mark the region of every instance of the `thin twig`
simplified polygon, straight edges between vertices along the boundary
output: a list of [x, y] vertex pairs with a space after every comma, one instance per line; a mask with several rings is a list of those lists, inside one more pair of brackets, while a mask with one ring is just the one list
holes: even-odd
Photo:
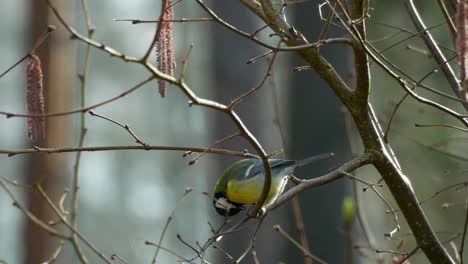
[[444, 0], [438, 0], [439, 6], [443, 14], [446, 21], [451, 34], [452, 35], [452, 39], [455, 40], [457, 35], [457, 29], [453, 18], [454, 12], [449, 12], [451, 11], [449, 7], [446, 4]]
[[213, 236], [208, 239], [207, 240], [203, 246], [201, 246], [201, 250], [202, 254], [214, 243], [218, 241], [223, 237], [218, 235], [230, 221], [226, 217], [223, 222], [220, 226], [219, 228], [215, 229], [211, 223], [209, 221], [208, 224], [209, 225]]
[[[454, 188], [456, 189], [464, 187], [465, 189], [468, 185], [468, 182], [462, 182], [460, 183], [452, 184], [452, 185], [445, 187], [437, 191], [427, 198], [423, 199], [418, 203], [421, 205], [422, 205], [441, 194]], [[401, 210], [395, 209], [394, 213], [395, 212], [399, 212]]]
[[124, 264], [128, 264], [128, 262], [124, 259], [118, 255], [116, 254], [112, 254], [111, 257], [112, 260], [116, 260], [116, 259], [120, 261], [120, 262]]
[[374, 191], [377, 195], [385, 204], [388, 208], [389, 210], [386, 212], [392, 214], [396, 226], [393, 230], [384, 233], [384, 236], [390, 238], [397, 232], [401, 229], [399, 223], [398, 216], [395, 211], [395, 210], [391, 205], [375, 187], [376, 186], [380, 186], [375, 184], [364, 181], [345, 171], [341, 172], [351, 178], [355, 179], [364, 184]]
[[50, 226], [38, 218], [31, 212], [21, 203], [19, 201], [14, 195], [12, 191], [9, 188], [4, 182], [2, 177], [0, 177], [0, 187], [2, 187], [6, 192], [10, 198], [13, 202], [13, 206], [14, 206], [21, 210], [24, 215], [30, 220], [37, 225], [52, 235], [63, 239], [69, 239], [69, 237], [64, 234], [61, 233]]
[[250, 242], [248, 246], [241, 255], [237, 258], [235, 263], [241, 263], [241, 262], [255, 246], [256, 236], [262, 224], [264, 219], [265, 219], [265, 215], [262, 215], [262, 216], [258, 222], [258, 224], [254, 232], [251, 237]]
[[[405, 2], [409, 15], [418, 31], [425, 32], [425, 33], [421, 35], [422, 38], [434, 57], [438, 64], [441, 64], [442, 71], [444, 74], [452, 89], [457, 96], [461, 96], [462, 89], [458, 79], [455, 73], [450, 64], [444, 62], [448, 61], [447, 60], [437, 44], [431, 33], [428, 31], [426, 31], [426, 27], [415, 5], [413, 0], [406, 0]], [[464, 105], [465, 109], [468, 110], [468, 105]]]
[[269, 50], [271, 51], [267, 51], [267, 52], [260, 55], [254, 57], [250, 59], [245, 63], [247, 64], [251, 64], [255, 63], [258, 59], [269, 56], [269, 55], [273, 54], [273, 51]]
[[141, 88], [148, 83], [154, 79], [153, 75], [152, 76], [140, 82], [126, 91], [116, 96], [95, 104], [85, 107], [73, 110], [61, 112], [42, 114], [18, 114], [10, 112], [0, 111], [0, 115], [4, 115], [8, 118], [18, 117], [23, 118], [37, 118], [48, 117], [46, 118], [56, 117], [74, 114], [79, 113], [85, 113], [91, 110], [107, 104], [117, 100]]
[[363, 190], [365, 191], [370, 188], [373, 187], [380, 187], [380, 188], [384, 187], [383, 184], [379, 183], [381, 182], [379, 181], [376, 183], [369, 182], [361, 179], [350, 173], [345, 173], [348, 177], [358, 182], [365, 184], [368, 187]]
[[[186, 188], [182, 196], [178, 199], [174, 208], [167, 220], [162, 232], [159, 240], [158, 245], [161, 245], [168, 227], [174, 217], [176, 211], [179, 207], [184, 199], [192, 190], [191, 188]], [[157, 262], [156, 261], [160, 248], [158, 246], [153, 257], [152, 262], [153, 264]]]
[[314, 260], [318, 263], [325, 264], [326, 262], [320, 258], [310, 253], [307, 249], [303, 248], [301, 244], [299, 243], [286, 232], [279, 226], [281, 225], [275, 225], [274, 227], [273, 225], [273, 230], [278, 232], [279, 233], [295, 246], [300, 250], [302, 251], [304, 255], [306, 255]]
[[193, 262], [183, 257], [174, 251], [149, 241], [145, 241], [145, 244], [148, 245], [153, 246], [159, 248], [160, 248], [165, 251], [179, 258], [179, 259], [188, 263], [193, 263]]
[[416, 127], [443, 127], [455, 129], [463, 132], [468, 133], [468, 129], [463, 128], [455, 126], [448, 124], [415, 124]]
[[406, 256], [401, 259], [400, 258], [399, 264], [404, 264], [406, 260], [407, 260], [417, 252], [420, 248], [419, 246], [417, 247], [416, 247], [406, 255]]
[[6, 70], [2, 73], [0, 75], [0, 79], [17, 66], [23, 61], [30, 57], [32, 53], [34, 53], [36, 49], [40, 46], [49, 35], [49, 34], [55, 30], [55, 26], [51, 25], [48, 25], [47, 29], [45, 31], [38, 40], [34, 43], [32, 47], [25, 56], [24, 56]]
[[10, 180], [4, 177], [2, 177], [0, 176], [1, 179], [5, 182], [16, 187], [20, 188], [24, 190], [30, 191], [35, 187], [32, 185], [19, 183], [15, 180]]
[[[76, 152], [73, 175], [73, 188], [71, 202], [72, 206], [71, 211], [71, 217], [70, 222], [73, 227], [77, 229], [79, 200], [80, 178], [80, 167], [82, 152]], [[80, 76], [81, 85], [80, 89], [81, 93], [80, 107], [83, 108], [86, 106], [86, 100], [87, 82], [89, 74], [91, 51], [92, 46], [87, 43], [82, 74]], [[86, 24], [88, 38], [92, 39], [95, 29], [91, 20], [87, 0], [81, 0], [81, 4]], [[77, 236], [73, 232], [72, 237], [72, 244], [76, 252], [76, 253], [82, 264], [87, 264], [88, 261], [79, 243]], [[80, 137], [78, 147], [83, 147], [86, 136], [87, 135], [86, 118], [85, 112], [81, 112], [80, 117], [81, 120], [80, 125]]]
[[[271, 74], [271, 70], [276, 58], [277, 52], [274, 52], [272, 57], [270, 61], [269, 62], [266, 72], [259, 84], [249, 90], [238, 97], [239, 98], [234, 99], [228, 107], [228, 109], [233, 109], [240, 103], [245, 99], [250, 96], [257, 92], [265, 83], [268, 78], [269, 78]], [[281, 41], [279, 41], [277, 47], [278, 45], [278, 48], [281, 43]]]
[[[45, 192], [40, 184], [35, 184], [35, 189], [39, 192], [49, 205], [50, 207], [61, 220], [67, 227], [71, 232], [76, 234], [78, 238], [79, 238], [101, 259], [105, 262], [109, 264], [112, 264], [110, 258], [108, 258], [95, 246], [79, 232], [69, 223], [60, 210], [53, 202], [51, 199]], [[68, 238], [69, 241], [72, 238]]]
[[158, 23], [156, 27], [156, 31], [150, 44], [145, 54], [141, 59], [141, 61], [146, 62], [147, 62], [152, 51], [156, 45], [156, 43], [160, 38], [161, 33], [164, 21], [164, 15], [168, 8], [168, 1], [164, 0], [162, 0], [161, 3], [161, 8], [159, 18], [158, 20], [162, 23]]
[[405, 133], [400, 129], [393, 128], [393, 132], [394, 130], [398, 135], [410, 140], [410, 141], [430, 150], [440, 153], [452, 158], [464, 161], [468, 161], [468, 157], [462, 156], [462, 155], [447, 151], [448, 150], [441, 149], [441, 143], [430, 144], [425, 142], [418, 137], [412, 136], [408, 134]]
[[236, 132], [236, 133], [229, 135], [220, 139], [216, 141], [210, 146], [205, 150], [207, 151], [202, 152], [189, 162], [189, 165], [193, 165], [194, 164], [204, 155], [210, 150], [212, 149], [219, 144], [235, 137], [240, 135], [240, 132]]
[[465, 201], [465, 218], [463, 231], [461, 241], [459, 254], [460, 256], [460, 263], [463, 264], [464, 262], [464, 255], [463, 257], [466, 236], [467, 232], [468, 222], [468, 205]]
[[[325, 25], [323, 26], [318, 39], [320, 40], [318, 41], [324, 40], [328, 31], [329, 27], [332, 22], [333, 16], [333, 12], [330, 12], [325, 22]], [[334, 4], [333, 8], [337, 7], [336, 6], [336, 1], [338, 0], [334, 0]]]
[[450, 241], [449, 244], [452, 249], [455, 256], [455, 258], [459, 263], [461, 260], [460, 255], [458, 251], [456, 243], [454, 241]]
[[62, 239], [61, 238], [59, 245], [53, 253], [51, 257], [46, 261], [41, 263], [42, 264], [50, 264], [54, 263], [57, 259], [60, 253], [62, 252], [65, 241]]
[[257, 255], [256, 250], [252, 250], [252, 252], [251, 252], [254, 263], [255, 264], [260, 264], [260, 261]]
[[252, 154], [246, 152], [234, 151], [222, 149], [213, 149], [194, 147], [172, 146], [151, 146], [146, 147], [134, 145], [130, 146], [125, 146], [111, 146], [89, 147], [76, 147], [44, 148], [36, 147], [29, 149], [15, 149], [17, 150], [0, 149], [0, 154], [5, 154], [11, 157], [12, 156], [24, 154], [41, 153], [49, 154], [56, 153], [79, 152], [89, 152], [104, 151], [127, 150], [160, 150], [167, 151], [198, 152], [206, 152], [211, 154], [226, 155], [241, 157], [252, 158], [260, 158], [256, 155]]
[[105, 116], [98, 114], [91, 110], [89, 113], [90, 115], [98, 117], [108, 121], [117, 125], [125, 129], [136, 141], [136, 143], [137, 143], [148, 149], [149, 145], [140, 140], [138, 136], [133, 132], [127, 124], [125, 124], [125, 125], [117, 121]]
[[186, 55], [184, 59], [182, 61], [182, 70], [180, 75], [180, 79], [183, 83], [185, 75], [187, 69], [188, 61], [190, 57], [192, 50], [195, 44], [191, 43], [188, 50]]
[[169, 22], [176, 23], [195, 22], [211, 22], [215, 20], [212, 18], [179, 18], [181, 19], [163, 20], [153, 20], [133, 19], [113, 19], [113, 21], [118, 22], [130, 22], [133, 24], [152, 23]]
[[216, 245], [213, 245], [213, 248], [219, 250], [221, 252], [229, 259], [234, 263], [236, 263], [236, 261], [227, 251]]
[[281, 7], [277, 12], [272, 19], [270, 19], [269, 23], [267, 23], [263, 26], [256, 30], [252, 33], [251, 32], [251, 37], [253, 37], [266, 28], [270, 26], [279, 15], [281, 15], [281, 14], [286, 6], [287, 5], [283, 3]]
[[[68, 191], [69, 190], [65, 189], [59, 199], [58, 203], [58, 207], [61, 213], [64, 217], [67, 217], [69, 213], [68, 212], [65, 208], [64, 203], [68, 195]], [[60, 218], [59, 220], [55, 221], [56, 222], [50, 221], [49, 224], [51, 225], [60, 224], [61, 222]], [[34, 184], [33, 187], [34, 189]]]
[[409, 95], [408, 93], [405, 93], [403, 97], [399, 100], [392, 112], [390, 119], [387, 125], [387, 127], [385, 131], [384, 136], [383, 138], [386, 143], [388, 143], [388, 137], [390, 130], [391, 126], [396, 115], [397, 111], [404, 101]]
[[[401, 28], [395, 26], [391, 26], [380, 22], [380, 25], [384, 25], [388, 27], [398, 29], [402, 31], [403, 32], [410, 34], [410, 35], [398, 41], [391, 44], [380, 50], [379, 54], [381, 54], [385, 52], [402, 43], [412, 39], [416, 37], [419, 37], [427, 32], [431, 31], [432, 30], [445, 25], [446, 23], [444, 22], [438, 23], [429, 27], [428, 26], [425, 30], [417, 31], [419, 32], [414, 32]], [[445, 49], [454, 53], [453, 50], [447, 47], [441, 46], [443, 45], [437, 45], [444, 48]], [[372, 22], [376, 23], [376, 20]]]
[[194, 251], [199, 259], [204, 263], [208, 264], [209, 262], [206, 261], [201, 254], [201, 250], [199, 250], [194, 247], [187, 242], [183, 239], [182, 238], [180, 234], [177, 234], [176, 236], [179, 241], [190, 249]]
[[403, 252], [392, 250], [383, 250], [377, 249], [374, 251], [378, 254], [385, 253], [396, 255], [406, 256], [408, 254], [407, 252]]

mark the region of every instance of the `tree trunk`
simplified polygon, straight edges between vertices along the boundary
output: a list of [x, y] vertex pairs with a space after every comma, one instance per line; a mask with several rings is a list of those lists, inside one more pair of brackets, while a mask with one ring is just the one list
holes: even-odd
[[[41, 60], [44, 79], [44, 91], [46, 106], [46, 112], [56, 112], [71, 108], [71, 101], [73, 81], [76, 76], [74, 70], [74, 61], [73, 50], [70, 45], [64, 45], [69, 38], [68, 34], [63, 30], [55, 20], [50, 21], [51, 13], [45, 2], [32, 0], [31, 5], [31, 22], [30, 26], [31, 46], [46, 29], [48, 24], [59, 26], [36, 52]], [[66, 187], [68, 182], [69, 168], [66, 155], [32, 154], [29, 158], [25, 167], [25, 182], [29, 184], [40, 183], [47, 194], [56, 202]], [[26, 222], [24, 263], [39, 263], [48, 259], [59, 242], [56, 238], [52, 237], [45, 231], [30, 221]], [[35, 143], [40, 147], [53, 147], [70, 145], [72, 133], [70, 129], [70, 117], [47, 119], [47, 135], [45, 140]], [[45, 222], [58, 220], [56, 216], [38, 192], [27, 192], [28, 209]], [[65, 0], [60, 6], [60, 10], [69, 10], [68, 4]]]

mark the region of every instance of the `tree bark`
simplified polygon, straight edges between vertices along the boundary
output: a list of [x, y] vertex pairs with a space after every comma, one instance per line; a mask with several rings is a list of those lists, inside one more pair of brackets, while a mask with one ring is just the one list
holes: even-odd
[[[38, 50], [37, 54], [41, 60], [44, 82], [44, 93], [46, 105], [46, 112], [56, 112], [70, 109], [72, 92], [70, 88], [74, 83], [74, 59], [73, 52], [69, 45], [63, 45], [64, 41], [69, 40], [69, 35], [63, 30], [55, 30]], [[70, 172], [67, 165], [67, 156], [57, 155], [46, 155], [37, 153], [30, 156], [25, 167], [25, 183], [34, 184], [40, 183], [47, 194], [56, 202], [66, 187], [67, 181], [67, 176]], [[51, 236], [45, 231], [30, 221], [26, 221], [24, 241], [25, 242], [24, 263], [38, 263], [47, 260], [58, 245], [59, 240]], [[72, 134], [70, 127], [70, 117], [46, 119], [47, 127], [46, 139], [35, 144], [40, 147], [69, 145]], [[49, 8], [45, 2], [32, 0], [31, 4], [30, 45], [47, 29], [47, 25], [51, 24]], [[39, 218], [46, 222], [57, 220], [55, 214], [49, 207], [44, 199], [35, 191], [27, 192], [28, 209]], [[68, 10], [66, 1], [61, 4], [62, 10]]]

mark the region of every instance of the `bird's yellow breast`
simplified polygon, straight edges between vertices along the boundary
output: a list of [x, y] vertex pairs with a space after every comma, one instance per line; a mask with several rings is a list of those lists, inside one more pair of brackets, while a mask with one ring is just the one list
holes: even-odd
[[[262, 191], [263, 185], [263, 181], [259, 181], [256, 177], [242, 182], [232, 180], [227, 183], [227, 189], [226, 193], [228, 200], [236, 203], [247, 204], [252, 204], [256, 202], [259, 198]], [[284, 184], [284, 178], [280, 179], [273, 180], [271, 186], [268, 197], [267, 196], [266, 204], [269, 203], [279, 195]]]

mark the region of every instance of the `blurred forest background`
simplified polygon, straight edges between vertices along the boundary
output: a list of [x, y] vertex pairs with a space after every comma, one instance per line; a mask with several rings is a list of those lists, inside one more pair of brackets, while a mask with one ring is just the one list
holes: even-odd
[[[149, 263], [156, 249], [145, 244], [146, 240], [157, 242], [170, 213], [187, 186], [193, 189], [177, 210], [163, 244], [181, 255], [194, 255], [192, 251], [176, 238], [177, 233], [191, 243], [204, 241], [211, 236], [209, 222], [219, 226], [223, 219], [213, 211], [211, 200], [201, 192], [211, 192], [214, 182], [236, 157], [206, 155], [193, 165], [187, 165], [193, 157], [182, 157], [183, 152], [126, 150], [126, 151], [82, 152], [79, 170], [80, 177], [78, 230], [107, 255], [117, 254], [131, 263]], [[272, 90], [276, 89], [280, 118], [286, 139], [284, 153], [287, 159], [299, 159], [321, 153], [334, 152], [336, 156], [299, 169], [298, 178], [314, 178], [350, 159], [353, 152], [361, 152], [359, 139], [345, 121], [347, 115], [331, 90], [311, 71], [292, 72], [293, 67], [304, 65], [299, 59], [287, 53], [280, 53], [273, 69], [273, 81], [238, 107], [238, 113], [269, 153], [282, 150], [281, 135], [277, 128]], [[57, 21], [45, 1], [19, 0], [4, 2], [0, 10], [2, 39], [0, 43], [1, 73], [25, 54], [50, 23], [58, 27], [37, 51], [43, 63], [46, 92], [47, 112], [60, 112], [80, 107], [81, 101], [79, 73], [83, 72], [86, 44], [70, 40], [70, 35]], [[193, 48], [186, 75], [187, 84], [201, 97], [226, 103], [257, 84], [265, 72], [268, 63], [263, 58], [252, 64], [246, 64], [250, 59], [263, 53], [263, 49], [211, 22], [174, 23], [177, 71], [192, 42]], [[186, 96], [169, 86], [166, 97], [161, 99], [154, 81], [141, 89], [112, 103], [99, 107], [95, 111], [130, 126], [140, 139], [151, 145], [207, 147], [217, 140], [236, 131], [234, 125], [222, 114], [200, 107], [188, 107]], [[466, 174], [466, 134], [443, 128], [415, 128], [414, 123], [450, 123], [446, 116], [408, 98], [401, 107], [389, 135], [404, 170], [412, 182], [419, 199], [427, 198], [446, 186], [464, 181]], [[401, 216], [402, 230], [389, 240], [383, 234], [393, 229], [395, 224], [384, 203], [372, 191], [362, 192], [363, 186], [346, 178], [300, 194], [301, 207], [311, 252], [330, 263], [343, 263], [344, 246], [341, 210], [343, 198], [359, 192], [360, 203], [379, 250], [395, 250], [401, 241], [406, 242], [401, 251], [410, 251], [415, 246], [410, 232]], [[143, 55], [154, 35], [155, 24], [135, 24], [113, 20], [125, 18], [154, 19], [159, 15], [160, 1], [135, 1], [102, 0], [89, 2], [89, 15], [96, 29], [93, 38], [127, 54], [138, 57]], [[0, 191], [0, 263], [39, 263], [48, 259], [61, 242], [26, 219], [4, 191]], [[46, 191], [56, 202], [65, 190], [71, 190], [76, 153], [12, 155], [0, 155], [0, 176], [29, 185], [41, 180]], [[99, 50], [92, 49], [87, 84], [86, 105], [94, 104], [119, 94], [147, 77], [147, 72], [137, 65], [125, 63]], [[271, 228], [277, 223], [295, 238], [297, 234], [290, 204], [286, 204], [268, 216], [257, 235], [256, 252], [263, 263], [302, 263], [302, 252]], [[372, 10], [368, 23], [368, 39], [381, 49], [412, 34], [400, 30], [415, 31], [401, 1], [371, 1]], [[441, 194], [424, 205], [425, 212], [442, 241], [461, 234], [464, 222], [466, 193], [464, 188]], [[433, 69], [436, 64], [425, 52], [420, 38], [414, 37], [389, 49], [384, 54], [417, 80]], [[1, 79], [0, 111], [25, 113], [26, 64], [22, 63]], [[383, 124], [387, 123], [395, 106], [404, 94], [384, 73], [372, 66], [372, 101]], [[84, 146], [135, 145], [134, 139], [124, 130], [107, 121], [85, 114], [87, 133]], [[81, 114], [48, 119], [47, 139], [40, 147], [76, 147], [80, 139]], [[311, 39], [317, 39], [323, 25], [318, 13], [319, 1], [293, 1], [286, 9], [293, 25]], [[249, 32], [264, 25], [238, 1], [206, 1], [223, 19]], [[24, 149], [32, 146], [27, 137], [26, 118], [0, 118], [0, 149]], [[340, 45], [323, 48], [323, 52], [346, 80], [352, 80], [352, 58], [349, 48]], [[365, 241], [356, 220], [351, 231], [354, 263], [375, 263], [375, 254]], [[15, 196], [43, 219], [56, 220], [53, 213], [35, 192], [13, 188]], [[61, 1], [55, 2], [68, 22], [86, 35], [86, 23], [80, 1]], [[224, 238], [221, 246], [236, 257], [244, 250], [252, 233], [251, 229]], [[175, 7], [175, 18], [207, 17], [194, 1], [184, 1]], [[443, 18], [433, 1], [418, 1], [428, 26], [440, 24]], [[453, 50], [446, 25], [442, 24], [432, 30], [439, 43]], [[72, 247], [67, 242], [56, 263], [80, 263]], [[221, 143], [220, 148], [253, 152], [240, 137]], [[376, 182], [380, 179], [373, 169], [359, 169], [356, 174], [367, 181]], [[436, 72], [424, 82], [431, 87], [448, 86]], [[212, 250], [207, 252], [214, 263], [226, 263], [226, 257], [218, 251]], [[157, 259], [162, 263], [175, 263], [177, 258], [163, 250]], [[92, 264], [101, 261], [83, 244], [84, 252]], [[421, 253], [411, 258], [411, 263], [428, 263]], [[344, 30], [332, 26], [330, 36], [345, 36]], [[384, 187], [379, 190], [393, 206], [393, 199]], [[461, 109], [459, 104], [437, 98], [455, 109]], [[390, 263], [391, 254], [381, 253], [385, 263]], [[267, 30], [259, 34], [266, 40], [271, 32]], [[254, 263], [249, 255], [244, 263]], [[64, 205], [72, 206], [68, 197]]]

